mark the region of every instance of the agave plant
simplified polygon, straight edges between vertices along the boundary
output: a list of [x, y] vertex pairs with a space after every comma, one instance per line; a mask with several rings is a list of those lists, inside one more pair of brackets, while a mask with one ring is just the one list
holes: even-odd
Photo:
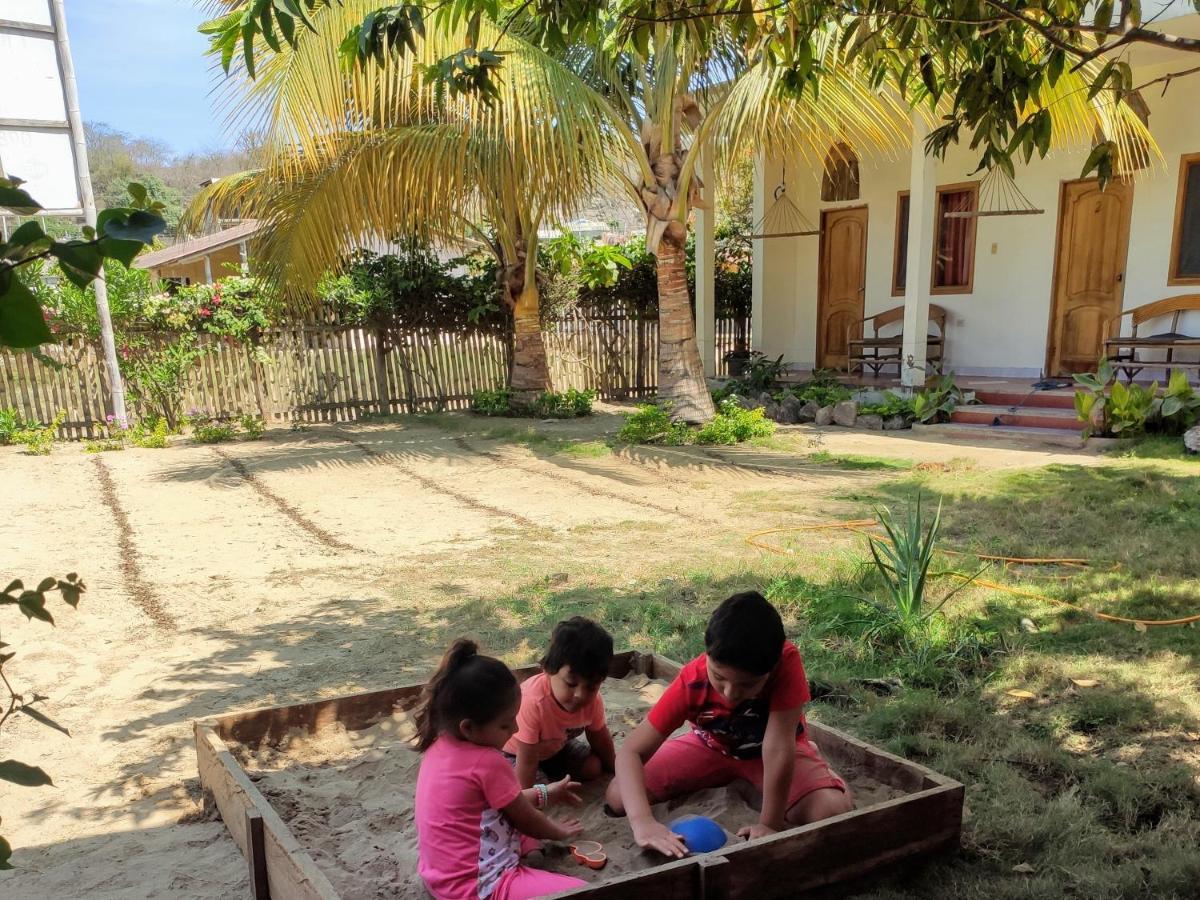
[[870, 536], [869, 543], [876, 569], [883, 583], [887, 601], [885, 611], [905, 629], [924, 623], [957, 594], [966, 588], [979, 575], [959, 576], [960, 584], [942, 597], [936, 604], [930, 607], [926, 592], [932, 579], [948, 573], [930, 571], [938, 546], [942, 507], [940, 501], [934, 515], [926, 526], [922, 512], [922, 494], [918, 491], [903, 521], [899, 521], [889, 508], [883, 507], [876, 510], [884, 536]]

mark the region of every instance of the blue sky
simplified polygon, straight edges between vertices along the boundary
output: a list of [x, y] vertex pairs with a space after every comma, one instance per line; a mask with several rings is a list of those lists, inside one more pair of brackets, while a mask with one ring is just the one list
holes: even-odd
[[159, 139], [178, 154], [224, 147], [230, 144], [210, 96], [217, 79], [204, 52], [208, 41], [195, 29], [207, 17], [197, 0], [66, 0], [66, 11], [83, 117], [135, 135]]

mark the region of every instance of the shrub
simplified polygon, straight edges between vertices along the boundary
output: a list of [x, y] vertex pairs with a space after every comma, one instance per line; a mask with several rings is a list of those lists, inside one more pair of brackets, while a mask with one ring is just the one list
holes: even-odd
[[158, 416], [152, 416], [132, 426], [128, 433], [130, 441], [139, 448], [164, 449], [168, 444], [169, 427], [165, 418]]
[[1103, 358], [1096, 374], [1076, 374], [1075, 379], [1078, 386], [1075, 396], [1075, 406], [1078, 418], [1085, 423], [1085, 437], [1097, 432], [1114, 436], [1132, 436], [1148, 432], [1178, 435], [1194, 425], [1200, 417], [1200, 397], [1190, 384], [1185, 373], [1179, 370], [1173, 372], [1161, 397], [1157, 380], [1148, 387], [1135, 384], [1124, 385], [1117, 379], [1109, 361]]
[[734, 400], [725, 400], [720, 404], [718, 413], [713, 420], [699, 429], [694, 437], [697, 444], [721, 444], [726, 445], [739, 443], [758, 437], [767, 437], [774, 434], [776, 426], [774, 422], [765, 418], [765, 411], [761, 408], [749, 410], [741, 408]]
[[472, 396], [471, 411], [485, 416], [521, 416], [564, 419], [591, 415], [596, 393], [592, 391], [579, 391], [573, 388], [561, 393], [551, 391], [541, 392], [531, 403], [514, 402], [516, 395], [509, 387], [499, 387], [493, 390], [478, 391]]
[[887, 418], [902, 416], [908, 421], [915, 419], [914, 403], [913, 399], [906, 398], [889, 391], [884, 394], [885, 398], [882, 402], [874, 404], [859, 404], [858, 415], [877, 415]]
[[500, 387], [493, 390], [485, 390], [477, 391], [473, 396], [471, 402], [471, 411], [486, 416], [505, 416], [510, 415], [510, 405], [513, 394], [511, 390], [505, 387]]
[[831, 370], [816, 370], [808, 380], [794, 386], [780, 395], [781, 400], [789, 394], [795, 397], [803, 404], [813, 402], [820, 407], [830, 406], [851, 399], [853, 395], [850, 390], [839, 382], [837, 373]]
[[265, 433], [265, 424], [262, 419], [250, 414], [245, 414], [239, 418], [238, 424], [245, 437], [249, 440], [258, 440], [262, 439]]
[[143, 410], [166, 420], [169, 429], [176, 430], [181, 424], [180, 408], [186, 383], [194, 365], [203, 354], [193, 334], [181, 334], [169, 343], [159, 347], [152, 347], [144, 342], [131, 342], [121, 348], [122, 367], [130, 394]]
[[191, 422], [193, 430], [192, 437], [197, 443], [210, 444], [225, 442], [232, 440], [237, 436], [238, 431], [236, 423], [224, 423], [205, 415], [199, 415], [191, 418]]
[[60, 411], [52, 422], [43, 427], [27, 423], [25, 427], [15, 432], [12, 437], [13, 442], [25, 446], [24, 453], [28, 455], [48, 455], [52, 451], [57, 435], [57, 431], [66, 417], [66, 411]]
[[758, 437], [770, 436], [776, 429], [775, 423], [765, 418], [763, 409], [746, 410], [737, 405], [736, 401], [729, 399], [721, 402], [713, 420], [698, 429], [671, 419], [668, 405], [660, 404], [641, 404], [635, 413], [629, 416], [617, 435], [618, 440], [626, 443], [677, 446], [692, 444], [735, 444]]
[[24, 424], [17, 410], [11, 407], [0, 409], [0, 446], [11, 444], [16, 433], [24, 428]]
[[975, 402], [973, 393], [966, 392], [957, 386], [953, 372], [942, 377], [937, 384], [918, 393], [911, 399], [914, 418], [923, 423], [934, 423], [948, 420], [957, 406]]
[[617, 435], [619, 441], [632, 444], [662, 444], [672, 446], [694, 443], [695, 430], [683, 423], [672, 420], [667, 406], [650, 403], [639, 405], [636, 411], [628, 417]]
[[597, 398], [594, 391], [579, 391], [573, 388], [561, 393], [549, 391], [540, 394], [533, 407], [534, 416], [544, 418], [573, 418], [591, 415], [593, 402]]

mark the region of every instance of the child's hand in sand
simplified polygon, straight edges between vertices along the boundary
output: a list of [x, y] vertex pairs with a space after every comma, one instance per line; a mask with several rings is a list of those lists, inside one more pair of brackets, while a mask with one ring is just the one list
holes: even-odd
[[756, 823], [742, 828], [738, 831], [737, 836], [750, 840], [768, 836], [777, 833], [776, 829], [761, 823]]
[[582, 833], [583, 829], [582, 823], [576, 819], [549, 819], [551, 825], [555, 827], [559, 833], [553, 839], [558, 840], [566, 840], [577, 836]]
[[580, 782], [571, 780], [570, 776], [565, 776], [564, 778], [548, 786], [548, 796], [551, 803], [565, 803], [572, 806], [580, 806], [583, 802], [582, 797], [576, 792], [581, 786]]
[[631, 820], [630, 824], [636, 843], [642, 848], [655, 850], [669, 857], [684, 858], [689, 854], [683, 839], [652, 817], [648, 819]]

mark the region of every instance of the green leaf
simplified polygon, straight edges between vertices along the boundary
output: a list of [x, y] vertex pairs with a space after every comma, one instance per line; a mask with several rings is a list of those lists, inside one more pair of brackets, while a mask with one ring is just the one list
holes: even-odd
[[103, 257], [96, 245], [75, 241], [70, 242], [56, 243], [50, 248], [50, 252], [59, 259], [60, 267], [67, 278], [79, 288], [85, 288], [95, 280], [101, 269]]
[[146, 210], [136, 209], [109, 209], [100, 214], [97, 221], [97, 230], [101, 235], [118, 240], [137, 242], [141, 244], [149, 244], [166, 229], [166, 222], [160, 215]]
[[18, 599], [18, 604], [21, 611], [29, 619], [35, 618], [53, 625], [54, 621], [52, 615], [45, 607], [45, 597], [34, 591], [24, 591]]
[[28, 257], [44, 251], [50, 247], [52, 242], [45, 234], [40, 224], [33, 220], [22, 225], [11, 234], [7, 243], [0, 245], [0, 258], [18, 262]]
[[40, 593], [45, 593], [45, 592], [53, 589], [57, 583], [57, 579], [53, 577], [47, 577], [41, 581], [36, 589]]
[[30, 787], [53, 785], [52, 778], [40, 768], [28, 765], [15, 760], [0, 761], [0, 779], [23, 786]]
[[18, 711], [26, 715], [44, 725], [60, 732], [69, 737], [71, 736], [69, 730], [56, 722], [36, 708], [28, 705], [18, 707]]
[[24, 587], [22, 579], [14, 579], [5, 589], [3, 593], [10, 593], [15, 590], [20, 590]]
[[41, 306], [22, 282], [10, 277], [7, 281], [0, 278], [0, 346], [19, 348], [30, 348], [52, 341], [53, 337], [45, 321]]
[[86, 589], [83, 583], [78, 581], [74, 582], [58, 581], [58, 587], [63, 601], [73, 608], [77, 607], [80, 599], [81, 595]]
[[11, 859], [12, 849], [8, 841], [2, 836], [0, 836], [0, 870], [10, 870], [14, 868], [9, 861]]
[[13, 179], [0, 179], [0, 208], [4, 208], [18, 215], [34, 215], [43, 208], [25, 191], [19, 188]]

